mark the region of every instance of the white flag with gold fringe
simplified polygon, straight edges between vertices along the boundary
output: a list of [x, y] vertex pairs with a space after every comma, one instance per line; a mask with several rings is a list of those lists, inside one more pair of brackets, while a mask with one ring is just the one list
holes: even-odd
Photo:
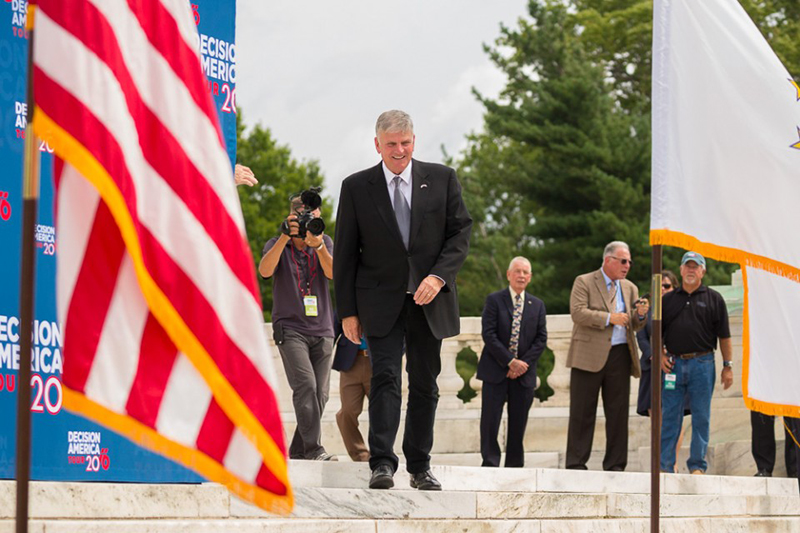
[[800, 88], [737, 0], [655, 0], [653, 54], [653, 129], [651, 245], [664, 244], [695, 250], [708, 257], [741, 264], [745, 291], [743, 326], [743, 395], [749, 408], [770, 414], [800, 416], [800, 331], [800, 213]]

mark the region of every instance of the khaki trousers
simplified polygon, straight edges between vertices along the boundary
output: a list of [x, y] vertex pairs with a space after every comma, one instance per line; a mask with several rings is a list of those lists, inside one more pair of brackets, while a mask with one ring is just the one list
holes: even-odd
[[349, 456], [353, 461], [362, 462], [368, 461], [370, 456], [368, 448], [359, 429], [358, 417], [363, 410], [364, 398], [369, 396], [372, 370], [369, 358], [363, 350], [359, 352], [353, 365], [349, 370], [340, 372], [340, 386], [341, 408], [336, 415], [336, 421]]

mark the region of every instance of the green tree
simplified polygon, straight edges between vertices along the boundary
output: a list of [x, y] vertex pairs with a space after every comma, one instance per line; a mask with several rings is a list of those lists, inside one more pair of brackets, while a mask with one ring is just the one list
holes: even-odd
[[[262, 255], [263, 246], [271, 238], [278, 235], [280, 224], [289, 213], [289, 196], [313, 186], [322, 186], [324, 179], [316, 160], [299, 162], [292, 157], [289, 147], [279, 144], [268, 129], [258, 124], [246, 133], [242, 120], [241, 109], [237, 117], [237, 161], [251, 168], [259, 182], [255, 187], [239, 186], [238, 190], [250, 246], [257, 267]], [[260, 286], [265, 318], [267, 321], [271, 320], [272, 297], [272, 281], [261, 279]], [[322, 216], [326, 223], [326, 234], [333, 235], [334, 229], [332, 203], [327, 195], [323, 195]]]
[[[507, 77], [506, 87], [497, 100], [478, 96], [486, 109], [483, 133], [470, 136], [467, 148], [454, 162], [463, 181], [465, 198], [475, 221], [471, 254], [460, 276], [462, 288], [462, 314], [477, 314], [486, 294], [505, 285], [505, 266], [513, 255], [526, 255], [533, 261], [532, 291], [544, 299], [551, 313], [567, 312], [570, 287], [575, 276], [600, 266], [602, 246], [613, 239], [625, 240], [631, 246], [635, 267], [628, 276], [645, 292], [649, 292], [650, 124], [651, 52], [653, 0], [529, 0], [527, 17], [520, 18], [515, 27], [501, 26], [500, 37], [485, 51]], [[740, 0], [789, 71], [800, 80], [800, 4], [795, 0]], [[709, 284], [727, 284], [736, 265], [710, 262], [706, 279]], [[665, 248], [664, 266], [678, 272], [682, 250]]]
[[[509, 81], [498, 99], [483, 98], [486, 135], [473, 139], [463, 159], [462, 175], [477, 182], [481, 200], [471, 199], [471, 203], [486, 202], [484, 213], [472, 213], [495, 233], [514, 239], [514, 252], [529, 256], [535, 267], [532, 290], [544, 299], [551, 313], [568, 312], [568, 296], [575, 275], [598, 268], [603, 245], [616, 238], [628, 241], [635, 257], [642, 256], [646, 248], [649, 201], [649, 121], [647, 115], [624, 112], [613, 97], [602, 66], [587, 54], [580, 40], [578, 28], [567, 7], [558, 3], [529, 3], [529, 19], [520, 19], [517, 28], [503, 28], [494, 48], [487, 49], [492, 60], [506, 75]], [[474, 235], [475, 248], [486, 247], [479, 229]], [[649, 274], [642, 269], [636, 281], [646, 282]], [[488, 191], [499, 184], [499, 190], [492, 195]]]
[[460, 293], [459, 298], [461, 316], [480, 316], [486, 295], [507, 285], [506, 272], [509, 262], [513, 257], [524, 254], [527, 237], [518, 228], [526, 228], [529, 220], [520, 195], [509, 188], [502, 179], [488, 180], [483, 176], [494, 176], [501, 170], [505, 175], [517, 173], [512, 169], [508, 170], [508, 146], [503, 153], [490, 135], [471, 136], [469, 147], [459, 162], [448, 162], [459, 166], [459, 177], [462, 184], [464, 200], [473, 218], [473, 226], [469, 254], [459, 274]]
[[796, 0], [740, 0], [742, 5], [757, 25], [777, 55], [792, 75], [796, 81], [800, 81], [800, 3]]
[[[640, 109], [649, 111], [651, 88], [653, 0], [576, 0], [566, 2], [572, 14], [572, 23], [581, 30], [580, 39], [591, 58], [602, 65], [606, 74], [614, 89], [616, 98], [624, 108], [633, 112]], [[739, 0], [741, 5], [753, 20], [783, 63], [796, 80], [800, 80], [800, 3], [795, 0]]]

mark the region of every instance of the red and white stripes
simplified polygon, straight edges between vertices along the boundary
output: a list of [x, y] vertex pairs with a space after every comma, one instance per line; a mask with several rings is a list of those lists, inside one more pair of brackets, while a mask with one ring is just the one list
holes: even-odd
[[64, 331], [66, 405], [140, 440], [157, 441], [156, 448], [272, 511], [286, 511], [293, 499], [286, 474], [285, 443], [272, 384], [274, 377], [264, 332], [253, 262], [244, 236], [243, 221], [226, 153], [195, 45], [197, 37], [186, 0], [38, 0], [34, 37], [35, 129], [65, 162], [57, 177], [58, 273], [58, 308]]

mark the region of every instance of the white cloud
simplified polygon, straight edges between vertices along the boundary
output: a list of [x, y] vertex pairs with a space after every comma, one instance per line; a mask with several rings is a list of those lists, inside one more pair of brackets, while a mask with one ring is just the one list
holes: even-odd
[[271, 129], [280, 144], [288, 144], [297, 159], [318, 159], [326, 179], [326, 191], [337, 199], [341, 180], [350, 173], [379, 162], [372, 142], [374, 122], [380, 112], [393, 108], [405, 109], [413, 117], [418, 141], [415, 154], [418, 159], [441, 162], [441, 144], [453, 155], [464, 147], [464, 135], [481, 128], [483, 108], [470, 92], [473, 86], [491, 97], [503, 87], [503, 76], [491, 63], [481, 47], [498, 37], [500, 22], [510, 25], [525, 12], [526, 0], [436, 0], [408, 0], [402, 4], [357, 0], [325, 2], [302, 0], [243, 1], [238, 3], [237, 36], [237, 98], [247, 125], [259, 123]]

